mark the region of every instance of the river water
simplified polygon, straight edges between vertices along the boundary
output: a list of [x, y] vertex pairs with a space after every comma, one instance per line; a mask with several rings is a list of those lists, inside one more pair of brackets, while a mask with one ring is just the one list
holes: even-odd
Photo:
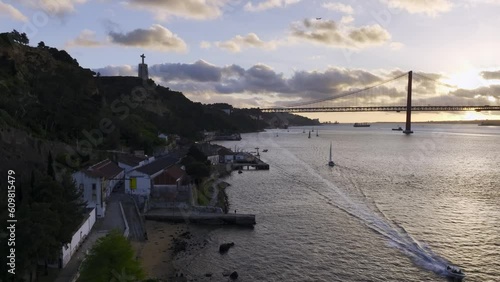
[[[308, 132], [311, 128], [292, 128], [242, 135], [243, 141], [219, 143], [228, 147], [252, 152], [259, 146], [261, 159], [270, 164], [270, 171], [245, 171], [241, 174], [234, 173], [225, 180], [231, 184], [227, 189], [232, 211], [256, 214], [257, 224], [254, 229], [231, 227], [194, 227], [207, 232], [208, 246], [175, 262], [184, 272], [199, 277], [208, 272], [214, 273], [210, 281], [225, 281], [220, 272], [238, 270], [240, 281], [447, 281], [444, 275], [447, 263], [462, 267], [468, 276], [462, 281], [500, 281], [500, 127], [482, 127], [475, 125], [455, 125], [415, 124], [413, 135], [408, 136], [390, 129], [398, 125], [379, 123], [367, 128], [355, 128], [350, 125], [317, 126], [308, 139]], [[217, 252], [219, 243], [234, 242], [235, 246], [224, 256]], [[331, 142], [336, 167], [327, 166]]]

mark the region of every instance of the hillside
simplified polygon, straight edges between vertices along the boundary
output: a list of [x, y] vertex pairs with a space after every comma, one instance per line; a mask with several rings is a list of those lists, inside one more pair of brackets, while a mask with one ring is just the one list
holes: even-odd
[[[157, 136], [159, 132], [178, 135], [193, 140], [201, 138], [203, 131], [246, 132], [261, 130], [270, 126], [266, 121], [273, 119], [273, 114], [262, 114], [258, 109], [232, 109], [230, 116], [215, 105], [206, 105], [190, 101], [182, 93], [157, 85], [152, 80], [144, 81], [137, 77], [101, 77], [91, 70], [80, 67], [77, 61], [65, 51], [49, 47], [40, 42], [37, 47], [31, 47], [21, 40], [13, 39], [10, 33], [1, 33], [0, 38], [0, 127], [3, 136], [12, 136], [11, 130], [24, 136], [32, 146], [17, 150], [12, 148], [12, 144], [4, 140], [1, 149], [4, 160], [25, 158], [24, 151], [32, 152], [31, 157], [45, 159], [50, 146], [43, 150], [33, 144], [48, 142], [91, 147], [84, 149], [97, 150], [134, 149], [152, 153], [155, 147], [164, 144]], [[296, 117], [300, 123], [315, 123], [305, 118]], [[256, 118], [260, 115], [263, 119]]]

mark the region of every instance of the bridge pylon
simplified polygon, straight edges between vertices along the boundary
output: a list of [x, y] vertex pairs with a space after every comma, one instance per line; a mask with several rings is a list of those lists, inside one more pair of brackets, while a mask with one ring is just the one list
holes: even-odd
[[408, 71], [408, 81], [407, 98], [406, 117], [406, 125], [405, 129], [403, 133], [408, 135], [414, 133], [411, 129], [411, 119], [412, 99], [412, 71]]

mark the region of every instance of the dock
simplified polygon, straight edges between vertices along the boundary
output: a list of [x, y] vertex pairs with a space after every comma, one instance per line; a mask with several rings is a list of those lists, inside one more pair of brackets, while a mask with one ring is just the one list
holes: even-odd
[[240, 226], [253, 227], [256, 223], [255, 214], [235, 214], [230, 213], [226, 214], [220, 213], [193, 213], [176, 211], [168, 210], [158, 209], [156, 210], [152, 210], [145, 214], [145, 219], [147, 220], [164, 221], [178, 223], [187, 223], [185, 222], [201, 224], [220, 225], [236, 225]]
[[241, 170], [246, 168], [246, 170], [251, 170], [249, 169], [258, 170], [269, 170], [270, 168], [269, 164], [268, 164], [261, 160], [256, 156], [251, 156], [251, 158], [247, 158], [246, 160], [235, 161], [232, 165], [232, 169], [235, 170]]

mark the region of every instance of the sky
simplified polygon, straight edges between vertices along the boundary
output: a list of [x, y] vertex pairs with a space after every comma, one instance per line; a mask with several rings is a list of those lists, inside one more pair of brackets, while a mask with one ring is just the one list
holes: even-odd
[[[27, 34], [33, 47], [42, 41], [49, 46], [67, 50], [85, 68], [90, 68], [104, 76], [113, 75], [136, 76], [141, 54], [145, 54], [150, 76], [156, 83], [182, 92], [191, 100], [204, 103], [228, 103], [236, 107], [266, 107], [299, 104], [339, 96], [350, 91], [375, 85], [412, 70], [415, 74], [413, 84], [415, 102], [420, 104], [487, 105], [500, 105], [500, 38], [496, 29], [500, 24], [500, 0], [341, 0], [120, 0], [0, 0], [0, 20], [2, 32], [14, 29]], [[396, 103], [405, 97], [406, 77], [373, 89], [352, 103], [367, 105]], [[404, 113], [322, 113], [306, 115], [325, 121], [404, 121]], [[486, 119], [500, 118], [499, 112], [436, 112], [415, 114], [413, 120]]]

